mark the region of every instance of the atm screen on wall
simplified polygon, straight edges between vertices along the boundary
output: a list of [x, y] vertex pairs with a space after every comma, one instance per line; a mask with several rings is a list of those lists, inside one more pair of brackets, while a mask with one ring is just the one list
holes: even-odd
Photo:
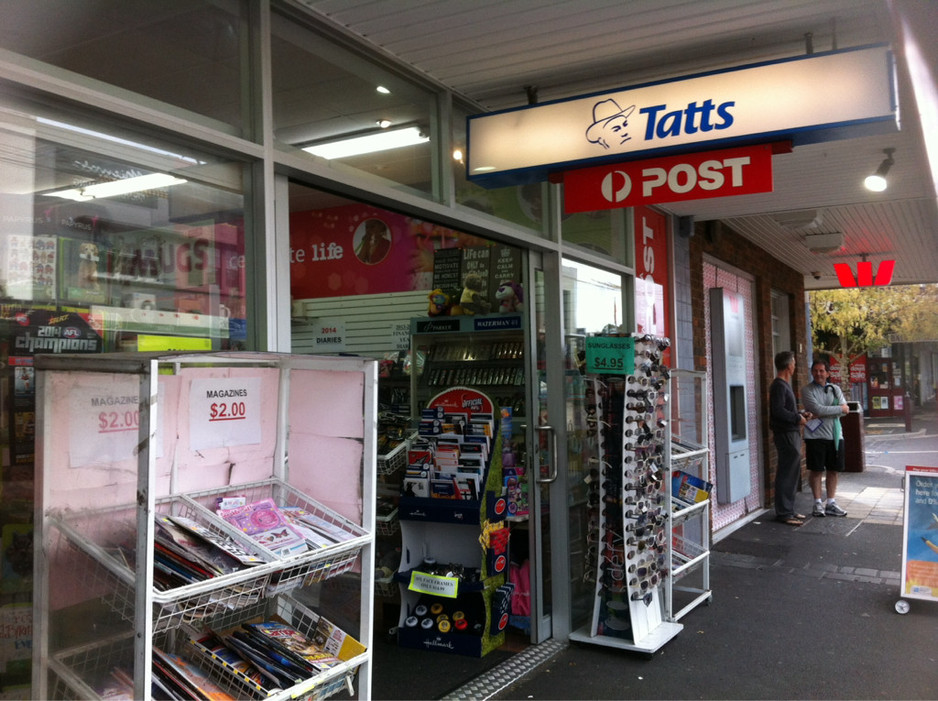
[[729, 388], [730, 412], [730, 423], [731, 439], [733, 442], [745, 439], [747, 428], [746, 423], [745, 400], [745, 388], [741, 385], [731, 385]]

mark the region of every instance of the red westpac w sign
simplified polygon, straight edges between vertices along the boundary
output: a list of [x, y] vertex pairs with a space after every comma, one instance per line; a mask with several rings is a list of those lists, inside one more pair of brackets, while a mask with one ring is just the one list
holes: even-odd
[[779, 150], [771, 143], [715, 151], [703, 152], [573, 170], [564, 173], [565, 211], [571, 213], [765, 192], [771, 192], [773, 188], [771, 155]]

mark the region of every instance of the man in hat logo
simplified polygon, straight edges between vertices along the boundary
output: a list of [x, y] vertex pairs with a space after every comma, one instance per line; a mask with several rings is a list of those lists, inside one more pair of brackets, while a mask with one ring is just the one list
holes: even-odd
[[586, 131], [586, 137], [589, 142], [601, 145], [604, 149], [608, 149], [613, 145], [620, 146], [631, 139], [628, 130], [628, 118], [635, 108], [635, 104], [622, 110], [614, 99], [608, 99], [596, 103], [593, 107], [593, 122]]

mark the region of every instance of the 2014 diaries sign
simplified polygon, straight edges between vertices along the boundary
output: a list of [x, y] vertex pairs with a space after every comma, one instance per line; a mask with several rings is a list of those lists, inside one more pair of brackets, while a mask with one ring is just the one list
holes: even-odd
[[938, 467], [922, 467], [908, 466], [905, 477], [905, 502], [901, 591], [903, 597], [937, 601], [938, 597]]

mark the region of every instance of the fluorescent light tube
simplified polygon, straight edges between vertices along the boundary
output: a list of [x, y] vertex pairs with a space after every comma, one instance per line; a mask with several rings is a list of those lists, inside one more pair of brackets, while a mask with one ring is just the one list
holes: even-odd
[[92, 199], [111, 197], [166, 187], [187, 182], [187, 180], [162, 173], [153, 173], [153, 174], [94, 184], [82, 187], [46, 193], [46, 195], [79, 201], [86, 201]]
[[326, 159], [336, 159], [376, 152], [420, 144], [429, 141], [429, 137], [425, 136], [417, 126], [399, 129], [385, 130], [371, 134], [330, 142], [323, 143], [306, 147], [303, 150]]
[[76, 133], [150, 152], [156, 154], [173, 158], [185, 162], [204, 165], [207, 161], [201, 161], [190, 156], [186, 156], [162, 149], [121, 138], [112, 135], [41, 117], [35, 117], [38, 123], [67, 130]]

